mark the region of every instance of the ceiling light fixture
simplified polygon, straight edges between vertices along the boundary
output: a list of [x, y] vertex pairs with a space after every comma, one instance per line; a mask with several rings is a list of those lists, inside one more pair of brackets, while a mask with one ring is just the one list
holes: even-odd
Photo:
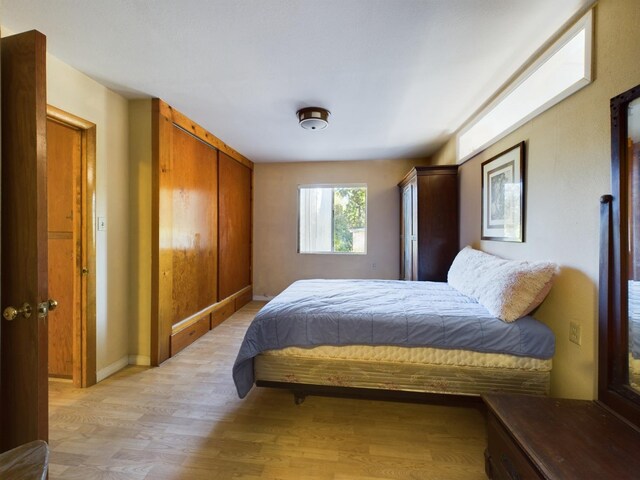
[[330, 112], [324, 108], [318, 107], [307, 107], [297, 111], [298, 120], [301, 127], [310, 130], [320, 130], [325, 129], [328, 125], [328, 119]]

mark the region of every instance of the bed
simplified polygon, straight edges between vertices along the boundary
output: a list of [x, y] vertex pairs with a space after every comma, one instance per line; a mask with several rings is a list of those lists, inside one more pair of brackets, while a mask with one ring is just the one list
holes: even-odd
[[475, 396], [494, 391], [547, 394], [556, 339], [550, 329], [529, 315], [510, 323], [500, 320], [474, 299], [461, 293], [447, 283], [382, 280], [302, 280], [295, 283], [267, 304], [257, 315], [248, 329], [233, 368], [233, 376], [240, 398], [246, 396], [254, 384], [291, 388], [300, 402], [306, 392], [317, 393], [319, 388], [339, 389]]

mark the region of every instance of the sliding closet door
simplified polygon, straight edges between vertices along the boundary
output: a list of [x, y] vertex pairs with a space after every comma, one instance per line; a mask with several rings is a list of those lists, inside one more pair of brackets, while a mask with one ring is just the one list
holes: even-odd
[[159, 102], [154, 102], [154, 128], [152, 146], [154, 150], [153, 184], [154, 196], [153, 215], [154, 261], [157, 265], [152, 272], [152, 295], [151, 352], [152, 364], [158, 365], [172, 355], [172, 336], [187, 323], [195, 321], [202, 317], [208, 326], [209, 309], [217, 302], [218, 209], [217, 150], [174, 123], [170, 116], [172, 111]]
[[[151, 365], [158, 365], [185, 348], [229, 317], [252, 298], [251, 245], [251, 204], [253, 163], [209, 132], [161, 100], [153, 99], [151, 103], [151, 160], [152, 164], [151, 253], [151, 304], [150, 308], [151, 338]], [[141, 136], [139, 148], [142, 152], [149, 141]]]
[[219, 152], [219, 288], [218, 300], [222, 300], [251, 285], [251, 177], [252, 173], [251, 169], [222, 152]]
[[171, 323], [174, 325], [217, 302], [217, 165], [216, 150], [180, 128], [173, 125], [173, 158], [174, 168], [172, 172], [172, 227], [173, 307]]

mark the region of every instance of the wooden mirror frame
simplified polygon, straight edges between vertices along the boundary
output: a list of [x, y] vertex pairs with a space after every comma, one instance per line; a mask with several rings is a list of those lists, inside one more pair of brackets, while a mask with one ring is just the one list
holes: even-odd
[[628, 344], [628, 220], [628, 161], [627, 148], [628, 126], [627, 119], [629, 103], [640, 97], [640, 84], [610, 100], [611, 114], [612, 156], [611, 160], [612, 194], [601, 197], [600, 264], [599, 310], [598, 400], [602, 403], [638, 426], [640, 426], [640, 393], [631, 388], [628, 381], [629, 367]]

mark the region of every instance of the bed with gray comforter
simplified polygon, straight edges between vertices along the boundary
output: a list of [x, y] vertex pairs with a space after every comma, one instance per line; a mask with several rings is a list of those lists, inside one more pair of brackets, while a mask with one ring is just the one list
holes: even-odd
[[484, 307], [451, 287], [447, 283], [382, 280], [302, 280], [295, 283], [267, 304], [256, 316], [246, 333], [233, 368], [233, 376], [239, 396], [244, 398], [255, 382], [253, 359], [262, 352], [294, 346], [308, 348], [324, 345], [340, 346], [353, 345], [388, 345], [406, 347], [429, 347], [447, 349], [462, 349], [486, 353], [505, 353], [509, 355], [548, 359], [554, 355], [555, 339], [550, 329], [529, 315], [509, 324], [491, 316]]

